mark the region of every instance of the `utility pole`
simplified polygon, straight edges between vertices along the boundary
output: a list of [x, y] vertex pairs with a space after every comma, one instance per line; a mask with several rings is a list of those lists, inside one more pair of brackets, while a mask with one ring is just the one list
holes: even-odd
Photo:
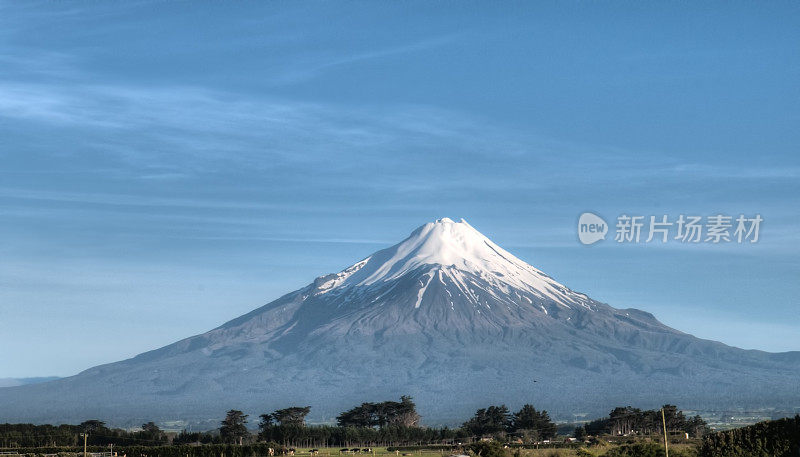
[[87, 443], [88, 433], [86, 432], [82, 433], [82, 434], [84, 438], [84, 451], [83, 453], [84, 457], [87, 457]]
[[664, 439], [665, 451], [666, 457], [669, 457], [668, 445], [667, 434], [667, 430], [666, 425], [664, 408], [662, 406], [661, 412], [662, 418], [662, 422], [664, 435]]

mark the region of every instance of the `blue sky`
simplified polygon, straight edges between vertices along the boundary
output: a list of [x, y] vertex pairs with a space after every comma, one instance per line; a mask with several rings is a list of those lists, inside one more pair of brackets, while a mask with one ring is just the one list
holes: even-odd
[[[776, 351], [800, 349], [800, 128], [800, 7], [797, 3], [487, 2], [0, 2], [0, 340], [0, 376], [71, 375], [93, 365], [118, 360], [209, 329], [399, 240], [422, 223], [441, 217], [464, 218], [497, 243], [576, 290], [617, 307], [643, 308], [680, 330], [741, 347]], [[761, 242], [753, 245], [619, 245], [606, 241], [587, 248], [577, 243], [575, 221], [586, 210], [613, 220], [618, 214], [762, 214]]]

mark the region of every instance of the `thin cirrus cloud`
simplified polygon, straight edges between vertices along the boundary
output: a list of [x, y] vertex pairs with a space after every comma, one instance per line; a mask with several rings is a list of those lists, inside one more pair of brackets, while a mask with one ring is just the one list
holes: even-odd
[[[494, 163], [498, 155], [547, 164], [547, 157], [519, 155], [517, 151], [545, 151], [550, 145], [534, 138], [521, 138], [506, 131], [460, 114], [428, 107], [404, 106], [393, 109], [364, 107], [348, 108], [316, 104], [243, 99], [231, 94], [197, 88], [141, 88], [78, 85], [63, 86], [0, 84], [0, 114], [30, 127], [38, 125], [77, 136], [73, 149], [96, 150], [103, 155], [112, 155], [129, 166], [142, 169], [138, 176], [145, 179], [181, 179], [207, 170], [210, 162], [218, 170], [246, 167], [257, 170], [293, 169], [323, 163], [328, 165], [326, 176], [318, 177], [320, 183], [340, 184], [337, 180], [348, 174], [358, 174], [370, 167], [385, 167], [385, 172], [391, 174], [390, 163], [398, 164], [397, 180], [377, 180], [363, 175], [360, 184], [377, 188], [397, 188], [406, 191], [458, 186], [474, 177], [469, 169], [466, 173], [452, 172], [449, 180], [431, 180], [425, 175], [428, 169], [447, 169], [448, 156]], [[505, 176], [484, 176], [483, 185], [501, 187], [508, 182]], [[71, 151], [58, 147], [58, 154], [69, 155]], [[406, 160], [409, 155], [419, 160]]]
[[[437, 167], [436, 153], [489, 160], [499, 157], [538, 165], [556, 172], [566, 162], [574, 169], [615, 168], [613, 173], [590, 176], [596, 180], [624, 178], [645, 179], [647, 173], [660, 174], [670, 170], [669, 157], [646, 168], [632, 160], [626, 151], [605, 150], [600, 158], [585, 157], [588, 146], [513, 132], [458, 113], [424, 106], [400, 106], [393, 109], [364, 107], [348, 108], [318, 104], [250, 99], [245, 100], [233, 94], [192, 87], [137, 88], [112, 86], [20, 84], [0, 83], [0, 116], [29, 123], [42, 123], [52, 127], [86, 132], [79, 140], [83, 144], [114, 154], [126, 161], [165, 169], [158, 173], [143, 173], [141, 177], [155, 179], [183, 178], [194, 168], [202, 169], [208, 159], [259, 167], [271, 167], [278, 163], [312, 164], [321, 159], [336, 162], [337, 154], [357, 158], [363, 163], [393, 161], [391, 151], [432, 156], [424, 165]], [[705, 166], [692, 168], [692, 174], [718, 175], [718, 167]], [[686, 167], [674, 166], [675, 178], [686, 174]], [[775, 176], [774, 172], [765, 169], [763, 178]], [[339, 160], [336, 166], [348, 167], [346, 160]], [[498, 184], [515, 185], [504, 179], [498, 179]], [[491, 185], [492, 177], [488, 175], [484, 184]]]
[[328, 71], [337, 67], [398, 55], [407, 54], [439, 48], [455, 42], [463, 34], [449, 34], [407, 44], [379, 49], [353, 53], [335, 54], [324, 56], [308, 56], [304, 62], [292, 62], [275, 76], [269, 79], [275, 84], [291, 84], [308, 81], [323, 74]]
[[[651, 157], [645, 165], [631, 152], [548, 139], [513, 131], [461, 113], [423, 106], [352, 107], [240, 97], [235, 94], [195, 87], [141, 87], [77, 84], [29, 84], [0, 82], [0, 115], [33, 130], [36, 126], [65, 132], [74, 142], [71, 147], [58, 147], [44, 153], [68, 156], [87, 150], [116, 161], [109, 176], [155, 181], [185, 180], [212, 171], [242, 170], [278, 173], [274, 179], [289, 186], [335, 187], [344, 190], [370, 189], [404, 195], [440, 191], [457, 198], [460, 191], [469, 196], [479, 178], [483, 192], [523, 191], [548, 193], [566, 179], [581, 177], [578, 189], [597, 184], [612, 189], [639, 186], [645, 189], [655, 183], [697, 186], [708, 180], [745, 179], [753, 181], [796, 178], [798, 171], [792, 167], [758, 167], [745, 170], [717, 164], [686, 164], [667, 156]], [[325, 163], [325, 171], [309, 177], [292, 178]], [[452, 169], [452, 160], [471, 160], [476, 166]], [[367, 172], [372, 168], [382, 169], [380, 177]], [[430, 179], [440, 172], [447, 174], [447, 179]], [[0, 172], [4, 174], [19, 172], [12, 166]]]
[[[736, 178], [753, 179], [792, 179], [798, 175], [797, 167], [756, 167], [745, 169], [710, 163], [685, 164], [664, 154], [651, 154], [646, 164], [639, 160], [641, 153], [609, 147], [553, 139], [492, 124], [485, 119], [431, 106], [410, 105], [380, 106], [348, 106], [303, 102], [285, 98], [243, 95], [199, 86], [136, 86], [93, 82], [90, 74], [78, 67], [80, 60], [62, 53], [41, 51], [21, 58], [19, 50], [4, 56], [10, 68], [23, 72], [52, 67], [77, 79], [56, 78], [51, 82], [29, 83], [7, 78], [0, 80], [0, 116], [25, 123], [33, 129], [36, 124], [81, 134], [75, 143], [84, 148], [112, 154], [129, 165], [147, 169], [137, 173], [140, 179], [160, 180], [183, 179], [208, 167], [209, 160], [216, 167], [249, 167], [266, 170], [326, 163], [330, 171], [357, 174], [359, 169], [396, 163], [404, 173], [404, 189], [459, 188], [476, 177], [476, 167], [463, 174], [451, 176], [446, 184], [425, 178], [426, 169], [446, 169], [447, 161], [472, 159], [496, 167], [496, 173], [480, 173], [483, 185], [498, 188], [537, 189], [569, 176], [587, 173], [586, 182], [646, 184], [651, 177], [677, 181]], [[408, 44], [341, 57], [332, 56], [298, 73], [310, 74], [340, 65], [443, 46], [455, 41], [458, 35], [444, 35]], [[521, 165], [539, 167], [536, 180], [507, 179], [518, 174]], [[379, 188], [391, 187], [392, 180], [376, 180], [364, 183]], [[417, 156], [420, 160], [401, 163], [394, 157], [400, 154]], [[507, 159], [511, 166], [497, 166], [497, 157]], [[361, 167], [351, 165], [356, 158]], [[422, 177], [415, 186], [415, 176]]]

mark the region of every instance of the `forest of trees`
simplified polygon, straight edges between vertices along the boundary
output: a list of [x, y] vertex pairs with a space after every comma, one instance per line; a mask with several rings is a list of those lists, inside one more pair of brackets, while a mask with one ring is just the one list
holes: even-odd
[[[628, 406], [626, 407], [618, 407], [611, 411], [608, 417], [595, 420], [588, 423], [580, 430], [576, 430], [575, 435], [601, 435], [605, 434], [616, 435], [626, 435], [635, 434], [646, 435], [663, 433], [662, 416], [661, 410], [642, 410]], [[704, 420], [699, 416], [688, 418], [673, 405], [664, 405], [663, 409], [668, 433], [684, 432], [688, 433], [693, 437], [701, 437], [707, 430], [707, 426]]]
[[170, 443], [168, 435], [160, 430], [152, 421], [142, 425], [142, 431], [129, 432], [125, 430], [107, 427], [104, 422], [97, 420], [89, 420], [77, 425], [62, 425], [0, 424], [0, 448], [35, 447], [73, 447], [83, 445], [82, 433], [88, 433], [88, 442], [89, 446], [126, 445], [162, 445]]
[[512, 414], [505, 405], [493, 406], [483, 409], [479, 409], [472, 418], [463, 424], [462, 428], [471, 434], [476, 436], [506, 434], [510, 434], [522, 439], [526, 442], [550, 439], [556, 435], [556, 427], [545, 410], [537, 411], [531, 404], [526, 404], [517, 412]]
[[800, 455], [800, 415], [793, 418], [788, 418], [763, 422], [741, 428], [709, 434], [704, 437], [700, 452], [700, 457], [794, 457]]
[[[364, 403], [340, 414], [335, 425], [306, 425], [305, 419], [311, 410], [309, 406], [294, 406], [259, 415], [258, 432], [252, 433], [247, 415], [238, 410], [230, 410], [215, 431], [166, 433], [153, 422], [143, 423], [139, 430], [129, 431], [109, 427], [100, 420], [88, 420], [78, 425], [0, 424], [0, 450], [25, 448], [27, 454], [53, 454], [67, 450], [82, 450], [82, 434], [86, 432], [90, 451], [107, 451], [110, 443], [120, 455], [159, 457], [247, 457], [266, 454], [271, 447], [280, 455], [290, 448], [402, 446], [463, 443], [467, 450], [485, 457], [496, 454], [506, 456], [502, 443], [538, 443], [556, 436], [556, 427], [546, 411], [527, 404], [513, 414], [505, 405], [482, 407], [458, 429], [420, 427], [420, 418], [412, 398], [404, 396], [398, 401]], [[800, 455], [800, 415], [793, 418], [769, 421], [738, 429], [708, 434], [706, 423], [698, 416], [687, 417], [673, 405], [665, 405], [663, 409], [669, 434], [686, 433], [703, 438], [699, 451], [700, 457], [786, 457]], [[590, 436], [617, 435], [662, 435], [661, 410], [642, 410], [630, 407], [619, 407], [612, 410], [608, 417], [595, 420], [575, 429], [574, 434], [580, 443]], [[638, 442], [629, 441], [609, 450], [604, 456], [662, 455], [658, 440], [646, 439]], [[692, 446], [688, 455], [696, 455], [698, 450]], [[492, 441], [479, 440], [488, 437], [496, 439]], [[683, 454], [676, 449], [675, 455]]]
[[[235, 435], [220, 429], [220, 441], [224, 443], [247, 442], [257, 441], [275, 443], [282, 446], [314, 447], [329, 446], [372, 445], [386, 445], [390, 446], [438, 442], [455, 439], [460, 431], [446, 428], [423, 428], [419, 426], [420, 417], [416, 410], [416, 406], [411, 397], [403, 396], [399, 402], [391, 401], [376, 403], [364, 403], [340, 414], [337, 418], [337, 426], [318, 425], [306, 427], [305, 418], [310, 411], [310, 407], [292, 407], [278, 410], [272, 413], [260, 415], [257, 434], [248, 436]], [[226, 419], [243, 417], [240, 411], [231, 410]], [[176, 440], [183, 442], [184, 436], [179, 435]], [[213, 441], [213, 437], [207, 436], [202, 438]]]
[[[219, 446], [270, 443], [287, 447], [359, 446], [398, 446], [439, 443], [470, 442], [473, 438], [492, 437], [502, 441], [532, 443], [550, 439], [556, 436], [556, 427], [546, 410], [537, 410], [533, 405], [527, 404], [513, 414], [506, 405], [482, 407], [458, 429], [420, 427], [420, 418], [412, 398], [404, 395], [400, 400], [375, 403], [364, 403], [340, 414], [337, 418], [337, 425], [306, 425], [305, 419], [312, 409], [307, 406], [294, 406], [259, 415], [258, 424], [250, 423], [246, 414], [238, 410], [229, 410], [217, 430], [198, 432], [165, 433], [153, 422], [143, 423], [139, 431], [129, 431], [109, 428], [99, 420], [86, 421], [78, 425], [60, 425], [0, 424], [0, 448], [42, 448], [79, 447], [83, 445], [80, 433], [88, 433], [88, 443], [90, 447], [100, 448], [112, 443], [119, 449], [133, 446], [196, 445], [200, 444]], [[652, 434], [661, 433], [661, 419], [660, 410], [645, 411], [629, 407], [613, 409], [608, 417], [590, 422], [575, 430], [575, 437], [582, 441], [587, 435]], [[700, 437], [706, 430], [706, 424], [699, 417], [687, 418], [674, 406], [665, 405], [668, 432], [687, 432]], [[257, 433], [252, 432], [253, 425], [258, 425]]]

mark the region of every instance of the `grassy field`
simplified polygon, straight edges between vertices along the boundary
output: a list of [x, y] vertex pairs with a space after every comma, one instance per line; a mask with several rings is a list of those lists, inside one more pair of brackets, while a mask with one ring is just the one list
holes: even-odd
[[[605, 444], [605, 445], [574, 448], [543, 447], [538, 449], [508, 449], [508, 457], [566, 457], [575, 457], [602, 456], [618, 446], [613, 444]], [[369, 457], [448, 457], [458, 452], [441, 449], [421, 449], [398, 451], [390, 451], [383, 447], [372, 448], [372, 453], [360, 453], [354, 454], [340, 453], [338, 448], [321, 448], [317, 456], [322, 457], [356, 456]], [[694, 455], [695, 445], [687, 443], [670, 445], [670, 455]], [[295, 455], [301, 457], [311, 457], [310, 449], [297, 449]]]
[[[504, 450], [500, 444], [496, 444], [494, 457], [608, 457], [663, 456], [661, 444], [650, 438], [635, 440], [637, 446], [642, 445], [649, 446], [649, 449], [632, 452], [621, 448], [634, 442], [616, 444], [600, 440], [598, 445], [565, 445], [561, 443], [543, 445], [539, 448], [526, 448], [513, 446]], [[468, 447], [452, 447], [448, 445], [414, 446], [396, 448], [374, 447], [368, 452], [340, 452], [341, 447], [319, 448], [313, 455], [310, 448], [294, 448], [294, 457], [448, 457], [460, 454], [469, 454], [473, 456]], [[80, 449], [51, 449], [19, 448], [17, 449], [8, 449], [8, 454], [18, 453], [32, 457], [54, 456], [63, 457], [83, 457]], [[670, 457], [696, 457], [697, 442], [670, 443]], [[142, 456], [151, 455], [163, 455], [174, 456], [176, 452], [182, 457], [185, 450], [163, 453], [163, 449], [171, 449], [171, 446], [149, 448], [126, 449], [130, 452], [141, 453]], [[223, 457], [234, 452], [231, 448], [214, 449], [210, 447], [200, 447], [192, 449], [209, 451], [195, 454], [208, 457]], [[233, 455], [266, 457], [266, 448], [259, 450], [246, 450], [242, 453]], [[125, 452], [126, 446], [114, 447]], [[89, 451], [101, 449], [107, 452], [107, 448], [97, 448]], [[350, 448], [356, 448], [354, 443]], [[362, 444], [360, 451], [365, 448]], [[1, 457], [13, 457], [9, 455]]]

